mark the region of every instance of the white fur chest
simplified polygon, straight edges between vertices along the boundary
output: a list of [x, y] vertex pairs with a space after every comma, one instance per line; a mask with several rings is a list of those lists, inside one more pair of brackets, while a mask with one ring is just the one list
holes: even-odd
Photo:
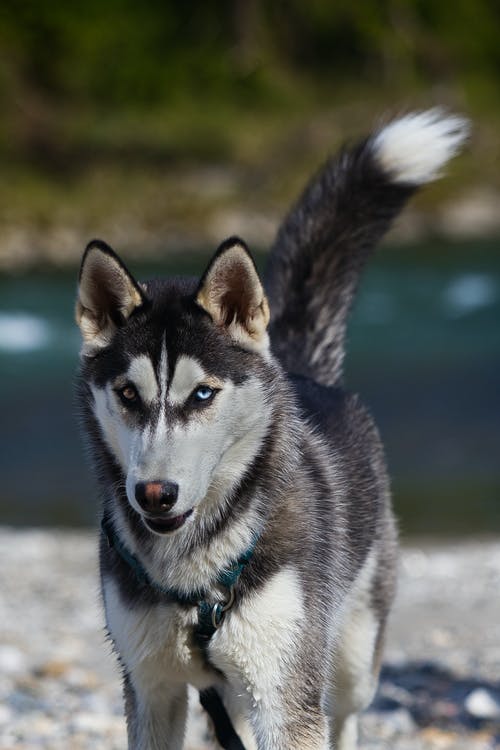
[[162, 683], [189, 683], [200, 689], [214, 683], [214, 672], [206, 667], [201, 651], [192, 641], [193, 629], [197, 621], [197, 612], [195, 607], [185, 610], [174, 604], [160, 604], [152, 606], [129, 605], [121, 597], [116, 583], [110, 578], [105, 578], [103, 592], [107, 625], [117, 651], [128, 673], [143, 677], [150, 685]]
[[273, 576], [259, 591], [248, 595], [238, 608], [228, 616], [223, 626], [214, 636], [209, 647], [209, 658], [225, 675], [228, 680], [234, 683], [251, 697], [254, 703], [270, 701], [283, 677], [289, 655], [295, 654], [304, 620], [304, 613], [301, 586], [296, 572], [291, 568], [284, 568]]

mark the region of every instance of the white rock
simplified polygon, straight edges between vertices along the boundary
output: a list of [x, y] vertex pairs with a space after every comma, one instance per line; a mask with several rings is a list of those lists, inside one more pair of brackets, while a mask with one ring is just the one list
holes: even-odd
[[74, 717], [72, 722], [74, 730], [81, 732], [97, 733], [98, 734], [106, 732], [110, 730], [116, 730], [123, 722], [116, 717], [106, 714], [100, 714], [88, 712], [81, 712]]
[[31, 716], [30, 727], [30, 733], [36, 737], [48, 737], [52, 736], [57, 728], [53, 719], [43, 715]]
[[482, 688], [477, 688], [468, 695], [464, 703], [466, 711], [472, 716], [479, 719], [495, 719], [500, 718], [500, 705], [490, 692]]
[[405, 708], [400, 708], [394, 711], [387, 712], [384, 716], [385, 723], [390, 726], [393, 731], [403, 734], [411, 734], [415, 728], [415, 723], [409, 711]]
[[12, 712], [8, 706], [0, 704], [0, 726], [8, 725], [12, 718]]
[[26, 671], [27, 665], [26, 659], [21, 650], [14, 646], [8, 645], [0, 645], [0, 671], [9, 675], [19, 674]]

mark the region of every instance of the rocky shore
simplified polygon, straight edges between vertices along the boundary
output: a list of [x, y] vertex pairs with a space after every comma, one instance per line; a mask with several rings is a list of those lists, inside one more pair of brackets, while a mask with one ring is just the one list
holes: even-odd
[[[236, 234], [243, 237], [254, 251], [268, 248], [273, 244], [276, 232], [293, 196], [287, 201], [276, 200], [264, 193], [257, 204], [249, 207], [244, 177], [235, 178], [229, 170], [213, 170], [194, 175], [173, 175], [175, 187], [158, 182], [155, 193], [175, 196], [175, 200], [151, 201], [140, 210], [134, 205], [134, 210], [127, 212], [126, 207], [111, 209], [105, 217], [95, 217], [86, 204], [75, 209], [66, 208], [60, 216], [56, 205], [39, 225], [29, 214], [9, 222], [1, 219], [0, 274], [18, 274], [40, 269], [71, 269], [79, 264], [83, 249], [91, 237], [103, 237], [128, 258], [139, 262], [162, 263], [196, 255], [202, 248], [216, 248], [223, 238]], [[388, 237], [388, 244], [402, 245], [437, 240], [441, 243], [486, 240], [500, 236], [499, 190], [484, 186], [480, 188], [471, 188], [444, 201], [410, 204], [397, 220]], [[193, 210], [198, 207], [191, 220], [186, 219]], [[169, 213], [165, 217], [165, 205], [169, 205]], [[130, 196], [130, 200], [140, 201], [139, 197]], [[103, 194], [101, 201], [104, 205], [107, 198]]]
[[[88, 532], [2, 529], [0, 535], [0, 750], [124, 750], [126, 745], [118, 669], [105, 638], [97, 584], [95, 536]], [[500, 540], [414, 544], [403, 548], [399, 592], [388, 635], [385, 663], [377, 699], [363, 718], [361, 747], [365, 750], [491, 750], [500, 746]], [[185, 750], [210, 749], [204, 719], [194, 702]]]

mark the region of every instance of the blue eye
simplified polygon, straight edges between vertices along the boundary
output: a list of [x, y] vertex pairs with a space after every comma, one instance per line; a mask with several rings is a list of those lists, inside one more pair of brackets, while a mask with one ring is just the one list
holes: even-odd
[[201, 385], [193, 392], [194, 399], [198, 402], [208, 402], [215, 395], [216, 391], [212, 388], [206, 385]]

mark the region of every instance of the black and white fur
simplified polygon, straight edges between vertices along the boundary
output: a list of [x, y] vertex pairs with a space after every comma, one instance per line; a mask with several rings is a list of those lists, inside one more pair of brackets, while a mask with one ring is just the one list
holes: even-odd
[[[236, 585], [236, 603], [203, 652], [193, 640], [197, 607], [166, 602], [154, 587], [141, 587], [131, 567], [101, 537], [100, 564], [107, 626], [123, 668], [129, 747], [135, 750], [181, 750], [185, 730], [188, 683], [200, 689], [216, 685], [248, 750], [352, 750], [357, 744], [357, 714], [370, 703], [376, 686], [386, 620], [394, 593], [397, 544], [383, 453], [375, 425], [357, 397], [343, 390], [341, 383], [346, 319], [365, 259], [417, 187], [433, 179], [466, 138], [467, 126], [463, 119], [434, 110], [402, 116], [326, 163], [283, 223], [271, 252], [263, 285], [245, 246], [238, 238], [225, 241], [201, 279], [171, 279], [137, 283], [111, 249], [97, 240], [87, 247], [81, 266], [77, 315], [83, 338], [79, 395], [83, 421], [100, 484], [103, 506], [121, 543], [137, 558], [155, 583], [187, 593], [204, 588], [213, 602], [221, 599], [216, 576], [248, 548], [255, 533], [259, 536], [255, 552]], [[138, 499], [138, 484], [162, 481], [179, 486], [173, 506], [150, 518]]]

